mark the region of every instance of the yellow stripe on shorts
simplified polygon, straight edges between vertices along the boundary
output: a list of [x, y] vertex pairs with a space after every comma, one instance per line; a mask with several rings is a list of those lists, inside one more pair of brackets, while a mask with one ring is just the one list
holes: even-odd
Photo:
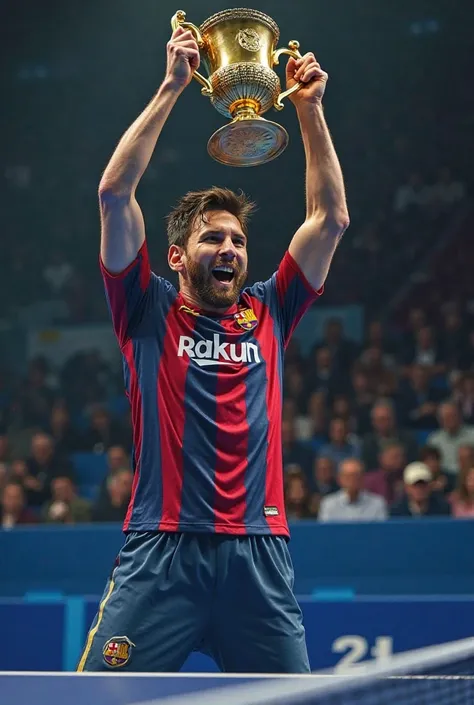
[[86, 645], [81, 658], [79, 664], [77, 668], [77, 672], [81, 672], [84, 670], [84, 666], [92, 646], [93, 640], [99, 628], [103, 615], [106, 604], [110, 597], [114, 588], [114, 582], [115, 581], [111, 580], [108, 591], [100, 605], [98, 615], [97, 623], [89, 632]]

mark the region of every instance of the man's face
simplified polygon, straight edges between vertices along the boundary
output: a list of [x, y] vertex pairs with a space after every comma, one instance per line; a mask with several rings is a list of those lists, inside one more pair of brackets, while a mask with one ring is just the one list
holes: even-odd
[[333, 443], [341, 443], [345, 442], [347, 433], [347, 429], [346, 425], [343, 420], [337, 419], [331, 420], [330, 429], [330, 438]]
[[52, 457], [54, 452], [54, 448], [52, 440], [48, 436], [41, 434], [36, 434], [32, 440], [32, 454], [35, 460], [40, 464], [48, 462]]
[[446, 404], [440, 408], [440, 422], [442, 429], [450, 433], [453, 433], [457, 431], [460, 425], [460, 417], [457, 409], [454, 405]]
[[340, 487], [348, 492], [359, 492], [362, 488], [363, 472], [360, 463], [356, 461], [346, 461], [341, 466], [338, 477]]
[[383, 435], [393, 430], [394, 424], [394, 420], [392, 411], [389, 407], [382, 406], [373, 408], [372, 417], [372, 421], [375, 431]]
[[23, 489], [19, 486], [12, 484], [5, 486], [3, 493], [2, 502], [4, 512], [8, 514], [18, 514], [24, 507], [25, 503]]
[[55, 501], [59, 501], [68, 502], [72, 501], [74, 494], [74, 488], [72, 483], [70, 479], [66, 477], [58, 477], [53, 480], [51, 485], [52, 489], [52, 494]]
[[247, 277], [248, 256], [247, 251], [247, 240], [238, 219], [227, 211], [209, 211], [204, 218], [198, 221], [186, 244], [183, 261], [185, 266], [181, 276], [187, 278], [190, 289], [204, 306], [214, 309], [227, 308], [235, 304]]
[[382, 469], [389, 473], [398, 471], [405, 466], [405, 456], [403, 447], [394, 445], [385, 449], [381, 454], [380, 459]]
[[423, 481], [419, 481], [412, 485], [406, 484], [405, 487], [406, 493], [411, 500], [415, 502], [422, 502], [426, 501], [429, 497], [431, 493], [431, 488], [429, 483]]

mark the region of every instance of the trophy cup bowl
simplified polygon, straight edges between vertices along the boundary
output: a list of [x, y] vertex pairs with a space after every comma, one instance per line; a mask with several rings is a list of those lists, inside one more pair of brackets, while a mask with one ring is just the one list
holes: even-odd
[[272, 107], [282, 110], [283, 99], [303, 86], [298, 82], [289, 90], [281, 92], [280, 79], [273, 69], [282, 53], [301, 59], [298, 41], [289, 42], [288, 48], [276, 49], [280, 34], [278, 26], [272, 18], [260, 11], [244, 8], [224, 10], [211, 16], [198, 27], [186, 21], [186, 13], [180, 9], [171, 20], [173, 31], [179, 26], [192, 31], [200, 49], [201, 61], [208, 74], [208, 78], [196, 71], [193, 76], [202, 86], [202, 94], [209, 97], [214, 108], [232, 121], [219, 129], [210, 137], [207, 147], [211, 157], [221, 163], [237, 167], [255, 166], [273, 160], [283, 152], [289, 141], [288, 133], [282, 126], [261, 116]]

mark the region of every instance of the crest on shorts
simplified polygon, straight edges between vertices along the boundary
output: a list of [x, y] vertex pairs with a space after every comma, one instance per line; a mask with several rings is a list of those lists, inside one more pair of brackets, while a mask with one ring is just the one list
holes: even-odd
[[234, 315], [237, 324], [246, 330], [251, 330], [255, 328], [258, 324], [258, 320], [255, 314], [252, 309], [247, 308], [240, 311]]
[[113, 668], [123, 667], [128, 663], [131, 657], [131, 650], [135, 645], [127, 636], [114, 636], [105, 643], [103, 650], [103, 658], [106, 664]]

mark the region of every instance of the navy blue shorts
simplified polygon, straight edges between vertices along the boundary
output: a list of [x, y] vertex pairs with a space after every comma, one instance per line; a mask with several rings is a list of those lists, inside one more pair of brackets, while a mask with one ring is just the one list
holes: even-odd
[[136, 532], [128, 534], [102, 598], [98, 612], [90, 629], [77, 671], [101, 671], [113, 669], [148, 672], [178, 672], [192, 651], [200, 651], [212, 657], [221, 671], [247, 673], [308, 673], [309, 667], [301, 610], [293, 593], [293, 569], [286, 541], [283, 537], [265, 536], [232, 537], [211, 534]]

